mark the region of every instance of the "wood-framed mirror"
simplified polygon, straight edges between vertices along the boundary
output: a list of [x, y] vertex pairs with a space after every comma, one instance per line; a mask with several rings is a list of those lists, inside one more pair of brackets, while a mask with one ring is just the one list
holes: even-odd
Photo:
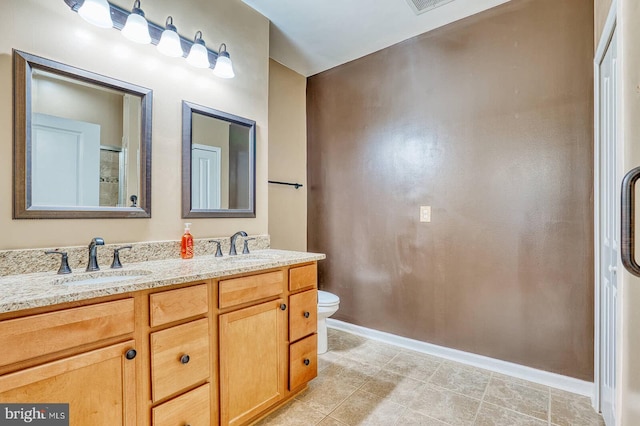
[[146, 88], [47, 59], [14, 49], [14, 164], [13, 219], [121, 218], [151, 218], [151, 143], [152, 91]]
[[183, 100], [182, 163], [182, 218], [255, 218], [255, 209], [256, 125], [255, 121], [189, 102]]

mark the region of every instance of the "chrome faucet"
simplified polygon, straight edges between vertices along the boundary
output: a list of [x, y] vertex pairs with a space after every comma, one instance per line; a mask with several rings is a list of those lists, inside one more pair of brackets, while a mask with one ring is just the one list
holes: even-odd
[[97, 245], [104, 245], [104, 240], [100, 237], [94, 237], [91, 241], [88, 247], [89, 251], [89, 255], [88, 264], [86, 270], [88, 272], [93, 271], [97, 271], [100, 269], [98, 265], [97, 258]]
[[235, 243], [236, 245], [236, 240], [238, 236], [247, 237], [247, 233], [243, 231], [239, 231], [237, 232], [231, 236], [230, 241], [230, 250], [229, 255], [237, 255], [236, 248]]

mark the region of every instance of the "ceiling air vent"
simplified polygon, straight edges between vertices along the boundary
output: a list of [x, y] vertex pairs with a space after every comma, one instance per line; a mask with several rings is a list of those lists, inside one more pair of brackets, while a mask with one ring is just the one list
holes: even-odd
[[454, 0], [407, 0], [407, 2], [416, 14], [418, 15], [448, 3], [452, 2]]

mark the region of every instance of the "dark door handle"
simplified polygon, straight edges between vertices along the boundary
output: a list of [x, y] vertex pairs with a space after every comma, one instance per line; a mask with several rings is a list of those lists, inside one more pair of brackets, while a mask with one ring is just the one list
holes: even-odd
[[308, 318], [310, 317], [310, 313], [311, 312], [305, 311], [303, 315], [304, 315], [304, 318]]
[[304, 359], [304, 361], [303, 361], [305, 366], [308, 366], [310, 364], [310, 360], [308, 359]]
[[280, 309], [284, 311], [285, 310], [287, 309], [287, 305], [283, 303], [283, 304], [280, 305]]
[[134, 349], [129, 349], [125, 354], [126, 359], [130, 360], [134, 359], [137, 355], [137, 351]]
[[187, 354], [185, 354], [181, 356], [180, 361], [183, 364], [185, 364], [189, 363], [190, 359], [190, 356]]
[[636, 276], [640, 277], [640, 267], [635, 259], [635, 186], [638, 179], [640, 179], [640, 167], [636, 167], [626, 174], [622, 182], [621, 205], [621, 255], [622, 263], [629, 272]]

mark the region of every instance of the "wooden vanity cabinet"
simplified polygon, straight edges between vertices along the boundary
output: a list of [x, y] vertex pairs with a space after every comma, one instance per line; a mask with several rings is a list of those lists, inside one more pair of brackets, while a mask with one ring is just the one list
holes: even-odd
[[[224, 280], [219, 283], [220, 306], [241, 305], [246, 307], [219, 314], [220, 412], [222, 425], [240, 425], [244, 424], [282, 399], [286, 391], [287, 361], [287, 341], [286, 337], [287, 317], [287, 306], [282, 296], [286, 283], [284, 271], [277, 271], [233, 280]], [[231, 288], [242, 289], [253, 288], [259, 286], [259, 291], [244, 292], [239, 289], [235, 297], [229, 297]]]
[[181, 284], [168, 289], [161, 288], [37, 309], [24, 313], [2, 315], [0, 322], [0, 344], [4, 354], [0, 361], [0, 402], [51, 403], [70, 403], [70, 425], [127, 426], [144, 425], [169, 426], [246, 425], [265, 416], [301, 391], [317, 373], [317, 302], [316, 263], [279, 268], [225, 279]]
[[289, 343], [289, 390], [294, 391], [304, 385], [317, 376], [317, 267], [314, 263], [306, 265], [293, 267], [289, 270]]
[[[0, 341], [13, 343], [3, 349], [10, 355], [23, 348], [25, 355], [21, 360], [12, 355], [7, 358], [19, 365], [31, 365], [0, 376], [0, 403], [68, 403], [71, 426], [100, 425], [108, 426], [119, 425], [136, 426], [137, 382], [136, 370], [138, 359], [135, 342], [131, 339], [134, 328], [134, 306], [132, 298], [122, 300], [108, 302], [0, 321]], [[6, 368], [11, 370], [12, 366], [7, 363]], [[125, 341], [114, 343], [118, 339]]]
[[211, 284], [207, 282], [176, 289], [155, 292], [149, 295], [148, 323], [149, 327], [149, 352], [151, 415], [151, 423], [155, 426], [207, 426], [217, 424], [217, 404], [211, 404], [215, 397], [211, 390], [217, 387], [214, 364], [216, 357], [215, 335], [211, 329], [210, 290]]

